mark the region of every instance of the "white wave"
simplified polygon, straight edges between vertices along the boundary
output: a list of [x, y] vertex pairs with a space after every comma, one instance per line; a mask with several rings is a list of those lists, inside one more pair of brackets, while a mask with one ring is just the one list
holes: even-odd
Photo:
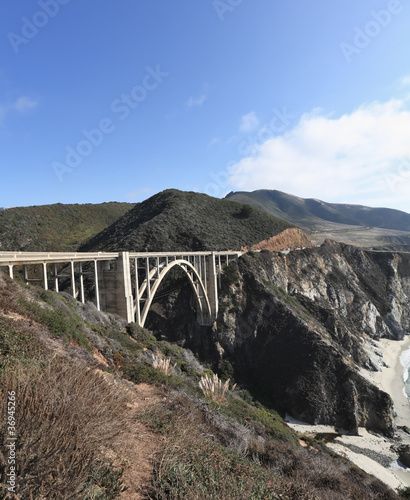
[[405, 383], [408, 379], [409, 377], [410, 359], [410, 349], [408, 349], [401, 354], [400, 358], [400, 362], [404, 369], [403, 374], [403, 379]]

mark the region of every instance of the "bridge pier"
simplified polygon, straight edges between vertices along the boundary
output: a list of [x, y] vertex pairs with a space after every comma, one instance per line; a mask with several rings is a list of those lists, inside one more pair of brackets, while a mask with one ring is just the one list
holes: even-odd
[[218, 311], [218, 295], [217, 276], [217, 272], [215, 258], [215, 252], [208, 256], [204, 260], [205, 282], [205, 286], [207, 294], [210, 307], [210, 316], [204, 326], [211, 326], [217, 317]]
[[131, 277], [129, 256], [129, 252], [121, 252], [115, 262], [115, 269], [111, 270], [107, 261], [100, 274], [101, 278], [99, 289], [102, 290], [101, 303], [104, 311], [116, 314], [124, 318], [128, 322], [134, 322], [134, 311], [132, 290], [131, 283]]

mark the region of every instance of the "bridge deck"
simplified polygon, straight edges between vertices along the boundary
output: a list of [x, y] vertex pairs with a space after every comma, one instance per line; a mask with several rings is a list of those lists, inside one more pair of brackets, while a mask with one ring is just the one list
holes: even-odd
[[83, 262], [97, 260], [110, 260], [118, 258], [119, 254], [118, 252], [92, 252], [88, 253], [84, 252], [0, 252], [0, 266], [15, 265], [40, 264], [43, 263], [59, 263], [75, 261], [76, 262]]
[[[231, 260], [240, 257], [243, 251], [228, 251], [174, 252], [22, 252], [4, 251], [0, 252], [0, 267], [8, 267], [9, 277], [14, 278], [14, 268], [22, 266], [25, 283], [40, 282], [47, 291], [53, 282], [55, 291], [59, 292], [59, 278], [69, 278], [72, 295], [79, 298], [84, 304], [86, 298], [84, 277], [88, 274], [94, 275], [93, 281], [95, 300], [97, 309], [119, 314], [129, 322], [137, 321], [138, 325], [143, 326], [158, 287], [170, 269], [178, 265], [185, 273], [196, 296], [198, 308], [198, 320], [201, 324], [211, 325], [218, 313], [218, 286], [221, 282], [222, 267], [228, 265]], [[40, 265], [40, 270], [33, 276], [29, 277], [30, 265]], [[59, 269], [58, 264], [63, 264], [63, 270]], [[54, 263], [51, 270], [47, 267]], [[88, 261], [91, 265], [83, 266]]]

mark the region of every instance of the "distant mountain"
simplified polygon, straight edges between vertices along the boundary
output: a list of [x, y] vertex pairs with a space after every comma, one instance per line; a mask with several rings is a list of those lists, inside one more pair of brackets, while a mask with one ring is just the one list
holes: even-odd
[[398, 210], [385, 208], [372, 208], [360, 205], [328, 203], [317, 199], [305, 199], [275, 190], [259, 190], [251, 192], [231, 192], [225, 197], [228, 199], [250, 204], [285, 220], [306, 230], [321, 230], [325, 222], [355, 226], [367, 226], [404, 231], [410, 231], [410, 214]]
[[136, 205], [129, 203], [110, 202], [99, 204], [58, 204], [11, 208], [0, 211], [0, 252], [5, 250], [28, 251], [75, 251], [80, 244], [93, 235], [98, 233]]
[[224, 250], [229, 249], [240, 250], [242, 246], [252, 245], [277, 234], [292, 225], [263, 211], [234, 201], [217, 199], [204, 194], [186, 192], [170, 189], [157, 194], [137, 205], [112, 225], [93, 237], [80, 247], [80, 251], [103, 250], [158, 251], [179, 251]]

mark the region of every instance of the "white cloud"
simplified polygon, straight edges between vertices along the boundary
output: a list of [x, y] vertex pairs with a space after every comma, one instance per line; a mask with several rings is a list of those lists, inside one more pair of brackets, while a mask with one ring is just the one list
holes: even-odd
[[21, 96], [23, 97], [18, 98], [12, 106], [16, 111], [20, 112], [24, 112], [31, 109], [35, 108], [38, 104], [38, 102], [25, 96]]
[[201, 107], [205, 101], [206, 99], [206, 94], [202, 94], [199, 98], [195, 98], [191, 97], [186, 101], [187, 106], [190, 107]]
[[397, 207], [410, 212], [410, 112], [406, 110], [404, 101], [393, 99], [385, 103], [375, 102], [362, 106], [351, 113], [336, 118], [324, 115], [322, 110], [303, 115], [298, 124], [291, 130], [282, 135], [271, 138], [255, 147], [255, 154], [244, 158], [229, 169], [230, 183], [234, 188], [243, 190], [266, 189], [276, 189], [300, 196], [320, 198], [326, 201], [341, 201], [359, 203], [371, 202], [376, 205]]
[[409, 87], [410, 85], [410, 75], [407, 75], [403, 77], [399, 80], [399, 86], [400, 88]]
[[243, 133], [249, 133], [257, 129], [259, 125], [259, 120], [257, 117], [255, 112], [251, 112], [241, 117], [240, 130]]
[[25, 96], [21, 96], [15, 101], [10, 103], [4, 104], [0, 104], [0, 124], [3, 123], [7, 115], [13, 112], [24, 113], [38, 106], [38, 101], [37, 101]]
[[208, 143], [208, 147], [211, 147], [217, 144], [220, 144], [221, 142], [221, 140], [217, 137], [215, 137]]

